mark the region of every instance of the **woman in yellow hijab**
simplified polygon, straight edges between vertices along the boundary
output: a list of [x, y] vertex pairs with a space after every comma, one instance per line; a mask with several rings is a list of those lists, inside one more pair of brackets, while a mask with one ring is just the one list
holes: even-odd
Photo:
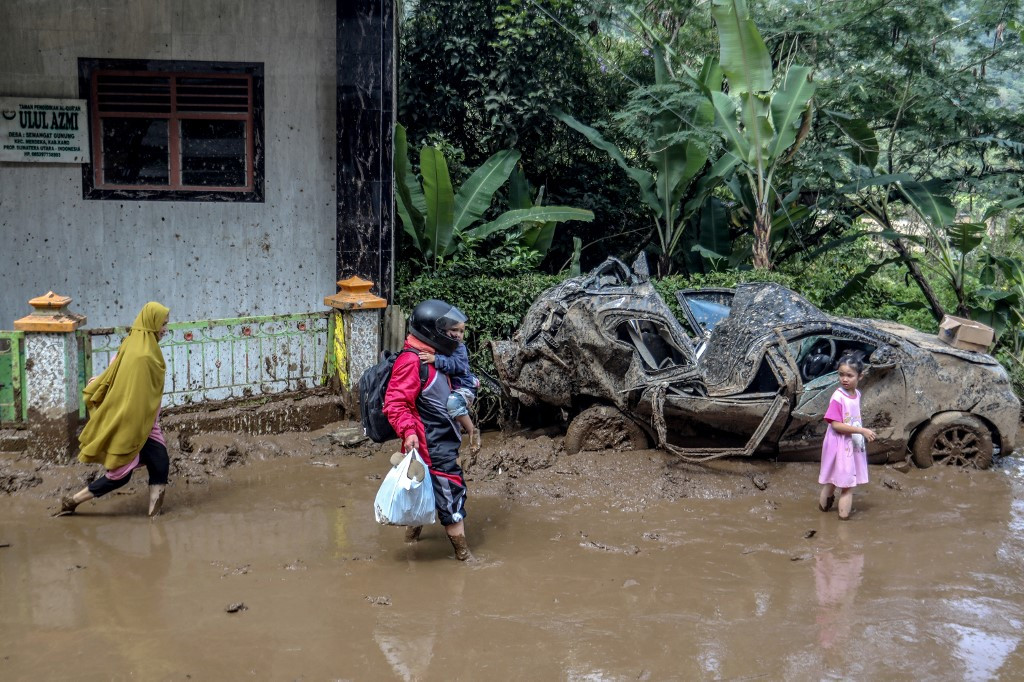
[[90, 381], [84, 391], [89, 419], [79, 438], [79, 460], [88, 463], [101, 463], [106, 472], [80, 491], [62, 499], [60, 515], [71, 514], [84, 501], [100, 497], [127, 484], [135, 468], [144, 464], [149, 472], [150, 503], [148, 515], [153, 516], [159, 512], [168, 478], [169, 460], [162, 432], [159, 426], [159, 413], [164, 386], [165, 362], [158, 343], [167, 331], [169, 309], [157, 302], [149, 302], [140, 311], [112, 361], [104, 372]]

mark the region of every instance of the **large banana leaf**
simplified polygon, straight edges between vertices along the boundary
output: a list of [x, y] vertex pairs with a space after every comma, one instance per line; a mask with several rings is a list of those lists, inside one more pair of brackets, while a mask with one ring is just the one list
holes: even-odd
[[982, 223], [955, 223], [945, 228], [945, 233], [950, 245], [962, 254], [966, 255], [982, 244], [985, 238], [987, 229], [986, 225]]
[[529, 184], [523, 171], [521, 165], [517, 165], [511, 175], [509, 183], [509, 205], [511, 209], [523, 209], [533, 207], [533, 200], [530, 194], [530, 189]]
[[550, 221], [559, 222], [574, 220], [589, 222], [593, 220], [594, 214], [589, 210], [560, 206], [536, 206], [532, 208], [506, 211], [495, 220], [466, 231], [466, 235], [475, 239], [481, 239], [491, 234], [508, 229], [524, 222], [546, 222]]
[[697, 182], [692, 198], [687, 201], [684, 210], [684, 215], [692, 215], [704, 202], [710, 194], [728, 178], [741, 160], [734, 153], [726, 152], [712, 164], [708, 172], [701, 176]]
[[397, 124], [394, 136], [394, 148], [393, 161], [397, 206], [404, 230], [412, 239], [417, 250], [423, 252], [423, 247], [420, 237], [423, 231], [426, 208], [426, 201], [419, 183], [411, 171], [408, 160], [408, 147], [406, 130], [401, 124]]
[[1005, 211], [1014, 210], [1024, 208], [1024, 197], [1017, 197], [1017, 198], [1006, 200], [989, 208], [985, 213], [984, 220], [987, 221], [991, 218]]
[[424, 193], [426, 201], [426, 217], [423, 242], [425, 258], [437, 261], [445, 256], [451, 244], [454, 225], [454, 194], [446, 162], [441, 151], [435, 148], [425, 146], [421, 149], [420, 160], [420, 168], [423, 179]]
[[654, 189], [655, 181], [653, 174], [629, 165], [621, 152], [615, 145], [608, 141], [596, 130], [582, 123], [570, 115], [559, 110], [552, 111], [554, 116], [582, 134], [590, 141], [592, 145], [606, 152], [639, 186], [644, 203], [651, 207], [660, 219], [663, 213], [658, 197]]
[[454, 225], [456, 230], [462, 230], [481, 218], [490, 205], [494, 194], [508, 179], [520, 158], [520, 152], [511, 149], [501, 151], [493, 155], [483, 164], [463, 183], [454, 199]]
[[949, 198], [934, 193], [929, 186], [912, 179], [900, 182], [900, 188], [908, 200], [921, 216], [929, 219], [935, 228], [943, 228], [951, 224], [955, 217], [955, 209]]
[[718, 60], [712, 56], [707, 56], [704, 61], [697, 80], [707, 95], [714, 91], [721, 91], [723, 77], [724, 73]]
[[747, 139], [738, 128], [736, 115], [737, 105], [728, 95], [720, 92], [712, 92], [712, 101], [716, 114], [716, 122], [720, 131], [725, 137], [732, 153], [738, 160], [747, 161], [750, 154], [750, 145]]
[[732, 246], [725, 205], [722, 201], [716, 198], [709, 198], [701, 208], [699, 216], [699, 236], [695, 247], [707, 254], [712, 254], [716, 257], [728, 257], [732, 250]]
[[847, 154], [855, 164], [873, 170], [878, 161], [880, 149], [876, 134], [863, 119], [853, 117], [837, 112], [827, 112], [829, 117], [836, 125], [851, 141], [851, 146], [845, 150]]
[[808, 108], [815, 89], [814, 83], [810, 80], [811, 68], [794, 65], [788, 70], [781, 88], [772, 96], [771, 103], [772, 124], [776, 133], [768, 152], [769, 158], [777, 158], [794, 144], [804, 113]]
[[742, 93], [739, 115], [744, 128], [740, 132], [746, 139], [750, 149], [746, 161], [751, 164], [755, 163], [759, 158], [763, 161], [764, 157], [763, 152], [767, 151], [772, 142], [774, 132], [769, 117], [769, 104], [767, 96], [754, 93]]
[[772, 69], [770, 56], [766, 46], [748, 12], [745, 0], [712, 0], [712, 14], [717, 25], [720, 41], [720, 64], [729, 82], [730, 92], [738, 95], [742, 93], [768, 91], [772, 85]]
[[529, 223], [527, 227], [523, 229], [523, 243], [527, 246], [543, 256], [549, 251], [557, 225], [557, 221], [549, 221], [542, 223]]

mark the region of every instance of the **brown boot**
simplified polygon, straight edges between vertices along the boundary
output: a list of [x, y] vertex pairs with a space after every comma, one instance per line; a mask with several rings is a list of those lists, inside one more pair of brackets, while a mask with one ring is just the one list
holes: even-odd
[[405, 542], [410, 543], [416, 542], [419, 538], [423, 527], [421, 526], [416, 526], [414, 527], [407, 527], [405, 534]]
[[449, 535], [448, 537], [455, 551], [456, 558], [460, 561], [474, 560], [474, 558], [468, 546], [465, 535]]
[[61, 516], [74, 514], [78, 504], [74, 499], [72, 495], [66, 495], [61, 500], [61, 506], [59, 511], [53, 516]]

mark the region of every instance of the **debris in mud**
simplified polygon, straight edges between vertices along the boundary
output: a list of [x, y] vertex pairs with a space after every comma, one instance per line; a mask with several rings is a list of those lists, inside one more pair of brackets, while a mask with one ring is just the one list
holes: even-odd
[[[354, 425], [340, 428], [325, 436], [333, 444], [345, 448], [355, 448], [368, 443], [369, 439], [365, 434], [360, 425]], [[317, 440], [321, 440], [325, 437], [323, 437]]]
[[338, 464], [334, 463], [319, 461], [314, 460], [310, 463], [314, 466], [318, 466], [330, 468], [334, 468], [338, 466]]
[[896, 480], [890, 477], [885, 477], [882, 482], [883, 486], [893, 490], [900, 491], [903, 489], [901, 484]]
[[9, 494], [14, 493], [34, 487], [42, 483], [42, 479], [36, 472], [30, 471], [21, 471], [3, 467], [0, 471], [0, 491]]
[[223, 571], [221, 578], [227, 577], [233, 575], [244, 575], [248, 574], [250, 567], [249, 563], [241, 566], [233, 567], [221, 562], [211, 562], [211, 565], [215, 566]]
[[284, 565], [284, 570], [306, 570], [306, 567], [303, 561], [297, 558], [294, 562]]
[[911, 462], [908, 460], [904, 460], [904, 461], [893, 464], [892, 467], [894, 470], [905, 474], [910, 472], [911, 466]]
[[811, 529], [805, 532], [803, 536], [805, 539], [809, 539], [814, 537], [816, 534], [816, 530]]
[[756, 474], [752, 476], [752, 481], [755, 486], [760, 490], [765, 490], [768, 486], [768, 481], [766, 477], [761, 474]]
[[248, 610], [248, 608], [242, 601], [237, 603], [233, 603], [227, 606], [224, 610], [228, 613], [236, 613], [242, 611]]
[[381, 596], [376, 596], [364, 595], [364, 598], [370, 603], [374, 605], [381, 606], [390, 606], [392, 603], [391, 598], [385, 595]]
[[67, 568], [68, 571], [77, 570], [81, 570], [86, 568], [86, 566], [76, 564]]
[[795, 555], [790, 557], [790, 561], [794, 562], [807, 560], [811, 558], [811, 556], [807, 554], [802, 554], [800, 555]]
[[468, 474], [482, 474], [483, 480], [491, 480], [497, 475], [504, 473], [514, 478], [526, 472], [550, 467], [556, 463], [557, 444], [549, 437], [545, 436], [530, 439], [519, 436], [506, 440], [501, 446], [491, 450], [481, 451], [471, 458], [464, 458], [464, 471]]
[[11, 544], [9, 543], [0, 543], [0, 548], [7, 548], [11, 547]]
[[599, 542], [587, 540], [587, 535], [581, 532], [580, 535], [582, 540], [579, 546], [586, 548], [596, 549], [609, 552], [621, 553], [634, 555], [640, 553], [640, 547], [633, 545], [626, 547], [620, 547], [609, 545]]
[[243, 455], [235, 445], [229, 445], [220, 457], [219, 466], [223, 468], [227, 468], [242, 461], [243, 459]]

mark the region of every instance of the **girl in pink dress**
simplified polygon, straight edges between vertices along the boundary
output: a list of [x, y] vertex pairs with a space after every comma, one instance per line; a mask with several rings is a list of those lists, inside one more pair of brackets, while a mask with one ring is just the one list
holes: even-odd
[[839, 360], [838, 371], [840, 386], [833, 394], [824, 418], [829, 424], [823, 442], [819, 481], [822, 486], [819, 496], [819, 509], [825, 513], [833, 507], [835, 488], [840, 489], [839, 516], [840, 520], [848, 520], [852, 507], [852, 488], [868, 482], [866, 442], [876, 440], [875, 432], [862, 426], [860, 407], [861, 393], [856, 388], [865, 366], [859, 358], [844, 357]]

